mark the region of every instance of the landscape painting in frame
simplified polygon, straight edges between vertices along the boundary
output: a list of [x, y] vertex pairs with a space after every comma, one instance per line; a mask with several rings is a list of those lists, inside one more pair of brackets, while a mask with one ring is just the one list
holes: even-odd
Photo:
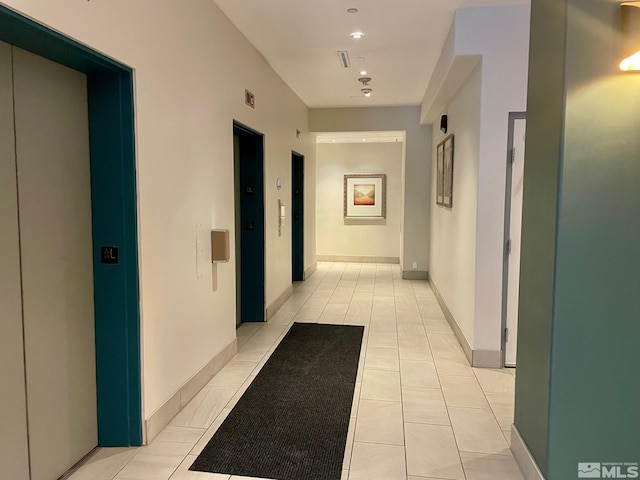
[[386, 174], [346, 174], [344, 177], [344, 218], [386, 218]]
[[437, 157], [436, 200], [438, 205], [451, 208], [452, 206], [453, 184], [454, 136], [450, 135], [437, 145]]

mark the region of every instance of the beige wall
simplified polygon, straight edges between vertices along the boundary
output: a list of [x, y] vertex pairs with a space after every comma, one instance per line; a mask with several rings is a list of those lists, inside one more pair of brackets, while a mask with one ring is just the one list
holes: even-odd
[[[431, 222], [430, 263], [430, 275], [447, 305], [449, 310], [459, 325], [469, 345], [473, 345], [474, 333], [475, 269], [476, 247], [477, 183], [479, 155], [481, 95], [482, 78], [480, 66], [478, 66], [450, 103], [447, 110], [449, 128], [447, 134], [454, 134], [454, 168], [452, 209], [436, 205], [436, 163], [432, 167]], [[433, 125], [433, 157], [436, 158], [436, 147], [447, 136], [441, 132], [438, 125]]]
[[406, 135], [404, 168], [403, 205], [412, 205], [412, 207], [403, 209], [401, 229], [402, 233], [401, 256], [400, 260], [403, 270], [412, 270], [412, 263], [417, 262], [417, 271], [427, 271], [429, 267], [428, 259], [429, 245], [429, 205], [431, 142], [431, 126], [420, 126], [420, 106], [413, 107], [339, 108], [311, 109], [309, 115], [310, 129], [315, 132], [391, 131], [405, 131]]
[[[84, 1], [12, 0], [3, 3], [135, 69], [136, 119], [142, 330], [144, 414], [146, 418], [235, 337], [235, 275], [233, 262], [217, 266], [217, 291], [213, 292], [211, 271], [207, 271], [202, 279], [196, 278], [196, 227], [234, 229], [232, 123], [234, 119], [265, 134], [266, 286], [267, 305], [289, 288], [291, 276], [291, 222], [287, 222], [281, 238], [277, 232], [277, 198], [291, 200], [291, 149], [303, 154], [307, 162], [307, 240], [305, 262], [315, 262], [314, 195], [315, 144], [307, 126], [308, 110], [301, 100], [291, 91], [211, 0], [140, 0]], [[256, 95], [255, 111], [244, 104], [245, 87]], [[283, 178], [283, 190], [275, 190], [277, 177]], [[296, 138], [296, 128], [303, 131], [302, 140]]]
[[[371, 143], [317, 144], [317, 187], [317, 247], [318, 255], [347, 256], [400, 257], [401, 184], [403, 143]], [[343, 191], [345, 174], [368, 174], [384, 173], [387, 177], [386, 202], [386, 217], [385, 221], [375, 220], [346, 220], [342, 217], [344, 212]]]

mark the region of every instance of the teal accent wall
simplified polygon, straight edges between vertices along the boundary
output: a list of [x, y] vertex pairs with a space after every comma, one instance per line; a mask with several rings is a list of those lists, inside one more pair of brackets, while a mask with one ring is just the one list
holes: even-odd
[[[141, 381], [137, 220], [135, 148], [134, 143], [133, 76], [132, 70], [74, 41], [0, 5], [0, 40], [6, 42], [87, 74], [89, 113], [94, 260], [95, 306], [99, 446], [134, 446], [142, 444]], [[102, 245], [119, 246], [120, 263], [116, 265], [102, 265], [99, 251]]]
[[[621, 47], [619, 3], [606, 0], [533, 0], [531, 65], [529, 103], [525, 180], [524, 239], [522, 259], [520, 320], [515, 423], [548, 480], [577, 479], [577, 462], [640, 462], [640, 347], [640, 134], [640, 76], [618, 71]], [[547, 43], [557, 41], [555, 49]], [[555, 208], [554, 222], [550, 217]]]

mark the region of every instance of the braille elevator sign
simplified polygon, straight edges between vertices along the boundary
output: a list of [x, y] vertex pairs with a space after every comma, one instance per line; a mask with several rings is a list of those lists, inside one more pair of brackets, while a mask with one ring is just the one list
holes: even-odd
[[101, 246], [101, 264], [119, 264], [118, 250], [118, 246]]

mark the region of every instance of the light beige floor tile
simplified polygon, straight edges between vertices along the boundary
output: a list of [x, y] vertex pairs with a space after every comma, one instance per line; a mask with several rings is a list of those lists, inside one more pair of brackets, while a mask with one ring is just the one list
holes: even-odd
[[515, 378], [508, 369], [494, 369], [474, 368], [474, 372], [482, 388], [485, 392], [496, 393], [504, 393], [515, 394]]
[[349, 301], [345, 303], [333, 303], [329, 302], [325, 308], [323, 314], [344, 315], [347, 313], [350, 301], [350, 296]]
[[168, 455], [164, 454], [160, 455], [139, 452], [118, 474], [115, 478], [117, 480], [167, 480], [174, 472], [184, 459], [184, 455]]
[[397, 335], [389, 334], [390, 335], [376, 334], [370, 334], [368, 344], [369, 347], [397, 348], [398, 348], [398, 339]]
[[397, 316], [398, 325], [411, 325], [422, 326], [423, 322], [422, 318], [419, 313], [399, 313]]
[[370, 400], [401, 401], [400, 372], [369, 369], [364, 368], [362, 387], [360, 394], [360, 398]]
[[452, 425], [460, 451], [491, 454], [509, 454], [510, 451], [500, 428], [495, 418], [490, 410], [486, 410], [470, 408], [449, 407], [448, 409]]
[[354, 442], [352, 457], [349, 473], [349, 480], [405, 480], [406, 476], [405, 453], [404, 447], [400, 446]]
[[147, 454], [162, 455], [187, 455], [193, 447], [199, 440], [205, 432], [205, 428], [195, 428], [180, 426], [168, 425], [159, 433], [149, 445], [142, 447], [141, 451]]
[[397, 334], [397, 326], [396, 321], [394, 317], [377, 317], [375, 318], [371, 317], [370, 324], [370, 330], [372, 334]]
[[489, 406], [481, 389], [475, 377], [451, 376], [440, 375], [439, 377], [446, 403], [448, 407], [466, 407], [484, 409], [489, 409]]
[[197, 455], [188, 455], [180, 465], [174, 474], [170, 478], [170, 480], [230, 480], [230, 475], [206, 472], [202, 472], [190, 471], [189, 468], [195, 461], [197, 459]]
[[433, 361], [433, 358], [429, 344], [426, 338], [422, 336], [417, 336], [413, 337], [398, 337], [399, 354], [401, 359], [424, 361]]
[[343, 325], [345, 321], [345, 314], [329, 314], [323, 313], [318, 320], [319, 325], [320, 324]]
[[222, 424], [228, 415], [232, 410], [229, 408], [224, 408], [216, 418], [209, 428], [207, 429], [198, 441], [193, 447], [189, 453], [193, 455], [199, 455], [214, 435], [218, 429]]
[[514, 394], [486, 393], [486, 396], [492, 410], [499, 424], [501, 429], [510, 431], [514, 420]]
[[409, 476], [408, 475], [407, 480], [446, 480], [446, 479], [430, 477], [423, 477], [413, 476]]
[[370, 369], [375, 369], [395, 371], [399, 371], [399, 366], [398, 349], [393, 348], [367, 347], [367, 350], [365, 362], [365, 368]]
[[398, 337], [402, 337], [415, 338], [420, 337], [426, 339], [426, 333], [423, 325], [409, 324], [398, 324]]
[[434, 357], [435, 364], [439, 375], [475, 377], [473, 370], [470, 366], [466, 356], [462, 353], [461, 353], [453, 358], [446, 359], [437, 357]]
[[454, 358], [460, 358], [460, 355], [464, 356], [464, 352], [456, 336], [452, 334], [435, 334], [427, 333], [433, 356], [437, 358], [449, 359]]
[[453, 331], [450, 326], [446, 319], [424, 319], [424, 327], [428, 333], [443, 334], [453, 334]]
[[450, 425], [449, 417], [442, 393], [440, 389], [409, 387], [402, 387], [402, 397], [404, 421], [407, 423], [422, 423], [440, 425]]
[[436, 371], [435, 366], [433, 362], [427, 362], [402, 359], [400, 363], [401, 383], [403, 387], [408, 386], [430, 388], [440, 388], [440, 385]]
[[451, 427], [432, 425], [407, 423], [405, 427], [407, 464], [407, 473], [410, 475], [458, 480], [465, 479], [457, 447]]
[[512, 456], [478, 454], [461, 452], [461, 456], [467, 480], [524, 480], [517, 464]]
[[219, 389], [239, 389], [256, 367], [257, 363], [232, 360], [221, 369], [207, 385], [207, 386]]
[[66, 480], [111, 480], [138, 452], [140, 448], [100, 448], [74, 473]]
[[362, 382], [356, 382], [354, 390], [354, 395], [353, 397], [351, 413], [351, 417], [353, 417], [357, 416], [361, 394], [362, 386]]
[[391, 402], [361, 399], [358, 414], [356, 421], [355, 442], [380, 443], [394, 445], [404, 445], [402, 407], [401, 402]]
[[503, 430], [502, 432], [508, 445], [511, 447], [511, 430]]
[[228, 389], [220, 389], [209, 387], [205, 387], [178, 413], [169, 424], [175, 426], [208, 428], [226, 405], [236, 394], [236, 390]]

